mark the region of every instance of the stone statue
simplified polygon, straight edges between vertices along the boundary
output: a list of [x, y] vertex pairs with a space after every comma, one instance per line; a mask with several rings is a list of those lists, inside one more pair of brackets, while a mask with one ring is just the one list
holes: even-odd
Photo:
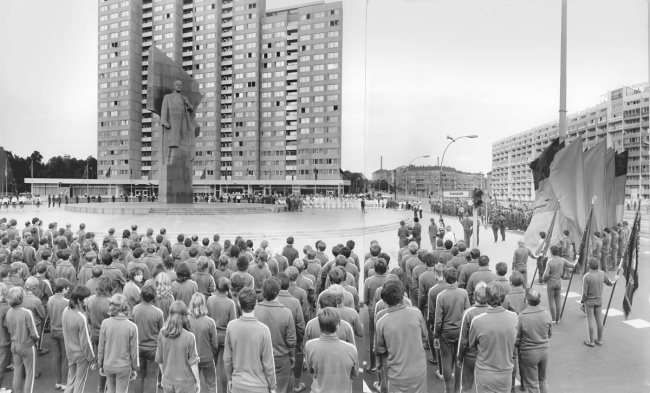
[[164, 96], [161, 109], [160, 120], [162, 128], [162, 157], [163, 165], [174, 165], [183, 164], [188, 165], [193, 161], [195, 152], [195, 139], [198, 135], [198, 128], [193, 116], [194, 109], [187, 97], [181, 95], [182, 87], [182, 83], [179, 79], [174, 82], [174, 91]]

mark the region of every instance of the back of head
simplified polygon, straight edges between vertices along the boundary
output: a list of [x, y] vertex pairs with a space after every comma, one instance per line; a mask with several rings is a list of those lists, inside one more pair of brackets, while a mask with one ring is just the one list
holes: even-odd
[[72, 293], [70, 297], [69, 306], [70, 309], [81, 309], [81, 304], [82, 306], [84, 300], [92, 294], [89, 288], [83, 285], [76, 285], [72, 291]]
[[476, 303], [481, 304], [486, 304], [486, 291], [487, 285], [485, 282], [481, 281], [475, 286], [473, 296]]
[[327, 307], [320, 310], [318, 316], [318, 320], [321, 332], [324, 334], [335, 334], [340, 323], [341, 319], [339, 312], [337, 309], [331, 307]]
[[288, 275], [284, 272], [280, 272], [274, 276], [279, 280], [280, 284], [280, 289], [283, 290], [288, 290], [288, 289], [290, 285], [290, 280]]
[[271, 301], [276, 299], [279, 293], [281, 286], [280, 280], [274, 277], [269, 277], [271, 278], [266, 279], [262, 285], [262, 295], [267, 301]]
[[500, 307], [504, 300], [506, 294], [504, 289], [501, 285], [496, 282], [492, 282], [487, 285], [486, 290], [486, 301], [489, 306], [494, 307]]
[[503, 277], [506, 275], [507, 271], [507, 264], [504, 262], [500, 262], [495, 265], [496, 274], [499, 276]]
[[518, 287], [523, 285], [523, 276], [520, 272], [515, 270], [514, 272], [513, 270], [509, 278], [509, 280], [510, 284], [515, 287]]
[[481, 255], [478, 260], [478, 265], [481, 267], [485, 267], [489, 265], [489, 257], [486, 255]]
[[253, 312], [257, 302], [255, 291], [251, 288], [247, 287], [240, 290], [238, 297], [239, 303], [242, 311], [248, 313]]
[[443, 277], [446, 283], [448, 284], [452, 284], [456, 283], [458, 273], [456, 269], [452, 267], [448, 268], [443, 269]]
[[109, 316], [125, 315], [129, 312], [130, 308], [128, 302], [126, 298], [123, 294], [115, 293], [109, 300]]
[[383, 287], [381, 291], [381, 298], [390, 308], [399, 304], [403, 301], [404, 290], [403, 285], [400, 281], [391, 280], [384, 283]]
[[327, 307], [331, 307], [336, 308], [337, 304], [336, 295], [332, 293], [328, 290], [327, 290], [323, 292], [322, 292], [318, 299], [318, 301], [320, 309], [323, 309]]
[[[474, 248], [470, 251], [470, 255], [473, 260], [478, 259], [481, 255], [480, 251], [478, 248]], [[459, 245], [459, 249], [460, 251], [460, 247]]]

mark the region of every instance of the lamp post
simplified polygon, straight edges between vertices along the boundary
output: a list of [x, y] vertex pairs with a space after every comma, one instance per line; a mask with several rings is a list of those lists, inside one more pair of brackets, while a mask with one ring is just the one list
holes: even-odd
[[443, 193], [442, 180], [443, 174], [442, 170], [444, 161], [444, 159], [446, 152], [450, 145], [454, 143], [456, 141], [463, 138], [476, 138], [479, 136], [477, 135], [470, 135], [462, 136], [455, 138], [453, 138], [448, 135], [449, 136], [446, 137], [452, 141], [448, 144], [443, 152], [443, 155], [440, 164], [440, 219], [442, 219], [443, 203]]
[[422, 155], [424, 156], [419, 156], [412, 159], [406, 169], [406, 173], [405, 190], [405, 196], [408, 197], [408, 173], [409, 167], [410, 167], [412, 162], [419, 158], [428, 158], [431, 156], [427, 155]]

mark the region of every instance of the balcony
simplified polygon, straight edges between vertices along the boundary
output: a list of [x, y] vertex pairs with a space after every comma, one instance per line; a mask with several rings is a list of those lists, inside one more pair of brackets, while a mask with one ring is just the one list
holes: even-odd
[[[221, 147], [221, 152], [232, 152], [232, 147]], [[232, 157], [222, 157], [222, 161], [231, 161], [232, 159]]]
[[193, 33], [191, 32], [185, 32], [187, 33], [183, 33], [182, 36], [184, 38], [191, 38], [193, 37]]
[[224, 109], [221, 109], [221, 114], [231, 114], [232, 112], [232, 108], [228, 108]]
[[232, 117], [225, 117], [227, 118], [222, 118], [220, 119], [220, 123], [232, 123]]
[[293, 71], [297, 70], [297, 62], [295, 63], [288, 63], [286, 68], [288, 72], [289, 71]]
[[231, 66], [233, 62], [231, 61], [233, 60], [222, 60], [221, 65], [224, 66]]
[[295, 115], [287, 115], [286, 118], [287, 121], [292, 121], [293, 119], [293, 121], [297, 120], [297, 116]]
[[222, 9], [229, 9], [233, 7], [233, 1], [228, 1], [230, 2], [223, 2], [222, 5]]
[[144, 19], [153, 17], [152, 16], [152, 12], [150, 11], [143, 13], [143, 14], [142, 18]]
[[227, 31], [229, 32], [223, 32], [222, 34], [222, 38], [229, 38], [233, 36], [232, 31]]
[[291, 51], [296, 50], [297, 52], [298, 46], [295, 42], [294, 44], [291, 44], [287, 46], [287, 51]]
[[190, 66], [194, 63], [193, 62], [192, 60], [187, 60], [189, 61], [183, 61], [182, 65], [185, 66]]
[[229, 99], [221, 99], [220, 103], [223, 104], [231, 104], [232, 102], [232, 98], [227, 98]]
[[232, 56], [232, 50], [225, 50], [221, 52], [221, 56], [223, 57]]
[[233, 26], [233, 25], [232, 21], [230, 21], [222, 23], [222, 28], [228, 28]]
[[151, 142], [152, 138], [150, 137], [144, 137], [140, 140], [143, 142]]
[[145, 152], [146, 151], [150, 152], [152, 151], [152, 147], [150, 146], [146, 146], [148, 147], [143, 146], [141, 149], [141, 151]]
[[190, 28], [194, 27], [193, 26], [193, 22], [184, 22], [183, 25], [183, 29]]
[[142, 27], [143, 29], [152, 27], [152, 22], [147, 22], [143, 23]]
[[232, 75], [232, 69], [227, 69], [229, 70], [222, 70], [221, 73], [222, 76], [228, 76]]
[[190, 40], [186, 41], [184, 41], [182, 46], [185, 48], [186, 47], [190, 47], [190, 49], [193, 45], [193, 42]]
[[229, 12], [223, 12], [222, 15], [222, 19], [225, 18], [232, 18], [233, 16], [233, 12], [231, 11], [227, 11]]

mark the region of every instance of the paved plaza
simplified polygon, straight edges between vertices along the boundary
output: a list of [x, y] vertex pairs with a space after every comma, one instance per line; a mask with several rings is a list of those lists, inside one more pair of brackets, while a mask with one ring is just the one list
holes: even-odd
[[[25, 221], [36, 216], [41, 218], [45, 224], [56, 221], [61, 227], [70, 222], [75, 230], [80, 222], [85, 222], [88, 231], [95, 231], [100, 241], [102, 236], [112, 226], [119, 237], [123, 228], [138, 224], [140, 234], [148, 228], [158, 229], [164, 226], [172, 239], [177, 233], [192, 234], [209, 237], [216, 233], [221, 234], [221, 242], [239, 235], [253, 240], [256, 247], [264, 238], [272, 245], [284, 245], [287, 236], [294, 236], [296, 249], [308, 244], [313, 246], [317, 240], [326, 241], [328, 254], [333, 245], [352, 239], [356, 242], [355, 252], [364, 255], [372, 240], [377, 240], [391, 257], [390, 267], [398, 265], [395, 257], [398, 249], [397, 227], [400, 220], [412, 220], [413, 212], [390, 210], [370, 210], [364, 214], [354, 209], [306, 209], [302, 212], [200, 216], [95, 215], [69, 212], [61, 208], [42, 208], [37, 213], [34, 206], [27, 206], [24, 211], [1, 212], [0, 216], [17, 218], [20, 229]], [[585, 318], [579, 307], [582, 275], [574, 276], [561, 325], [553, 325], [548, 370], [549, 392], [610, 392], [613, 388], [621, 392], [647, 392], [650, 385], [650, 375], [646, 372], [650, 364], [650, 318], [648, 274], [650, 257], [650, 244], [647, 217], [642, 223], [640, 270], [639, 275], [641, 282], [629, 320], [625, 321], [622, 314], [622, 301], [625, 282], [623, 278], [619, 278], [605, 329], [603, 347], [589, 348], [582, 344], [587, 335]], [[501, 260], [510, 266], [517, 239], [523, 236], [521, 232], [507, 231], [505, 241], [494, 242], [491, 228], [480, 227], [480, 247], [482, 254], [489, 255], [491, 269]], [[38, 368], [43, 375], [36, 380], [35, 391], [42, 392], [53, 390], [54, 383], [50, 354], [38, 358]], [[364, 338], [356, 338], [361, 367], [365, 369], [368, 358], [367, 310], [363, 308], [361, 313], [366, 331]], [[354, 392], [369, 392], [376, 377], [364, 371], [354, 385]], [[429, 392], [444, 392], [444, 384], [435, 377], [435, 366], [427, 363]], [[430, 249], [427, 232], [430, 217], [438, 220], [438, 216], [425, 212], [421, 221], [423, 228], [422, 247]], [[457, 218], [444, 217], [458, 237], [463, 233]], [[86, 391], [95, 391], [97, 371], [89, 373]], [[542, 307], [548, 307], [545, 286], [534, 285], [542, 294]], [[530, 281], [536, 265], [531, 258], [528, 265]], [[604, 303], [609, 299], [611, 288], [605, 287], [603, 295]], [[302, 380], [309, 387], [311, 378], [305, 373]], [[10, 372], [5, 378], [5, 386], [10, 386], [11, 376]], [[632, 214], [626, 211], [626, 220], [632, 221]], [[45, 339], [46, 347], [50, 347], [49, 334]], [[564, 292], [569, 281], [563, 281]]]

